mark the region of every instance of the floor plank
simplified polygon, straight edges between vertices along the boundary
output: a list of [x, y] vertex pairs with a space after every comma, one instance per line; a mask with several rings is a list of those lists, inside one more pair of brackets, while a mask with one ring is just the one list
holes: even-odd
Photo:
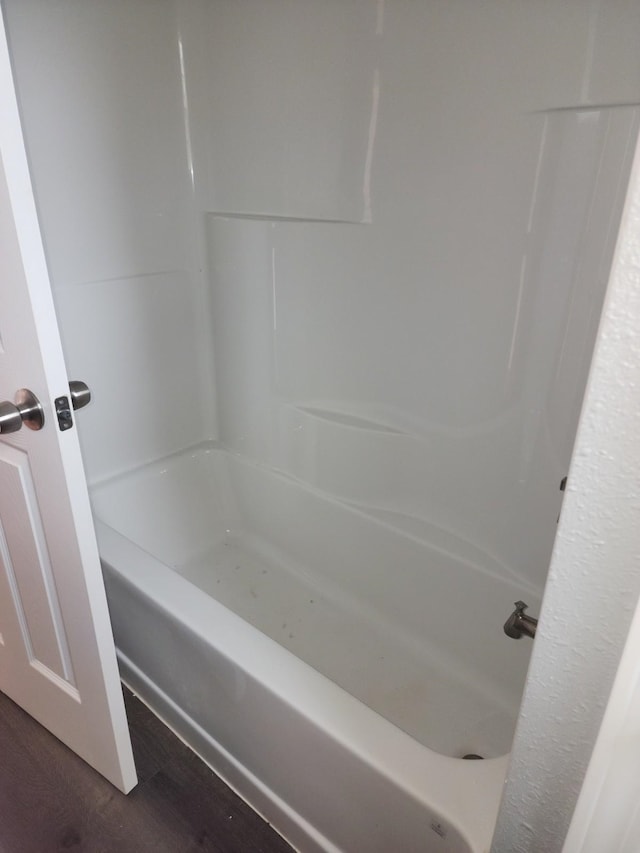
[[125, 695], [139, 784], [126, 798], [0, 692], [0, 853], [146, 853], [214, 853], [292, 853], [292, 848], [281, 838], [190, 751], [136, 698], [126, 690]]

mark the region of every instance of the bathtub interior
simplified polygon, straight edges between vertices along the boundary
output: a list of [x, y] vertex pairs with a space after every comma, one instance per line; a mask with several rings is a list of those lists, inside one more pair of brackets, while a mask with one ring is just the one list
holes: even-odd
[[127, 3], [63, 0], [2, 0], [28, 153], [68, 372], [90, 384], [94, 402], [76, 417], [97, 518], [216, 598], [423, 743], [448, 755], [508, 751], [532, 643], [507, 639], [500, 628], [518, 598], [538, 613], [578, 419], [640, 118], [639, 4], [461, 2], [268, 0], [137, 0]]
[[[285, 475], [275, 473], [214, 446], [200, 446], [94, 488], [93, 501], [96, 517], [213, 597], [425, 745], [443, 754], [459, 757], [472, 752], [489, 758], [509, 751], [529, 649], [525, 643], [506, 643], [502, 631], [502, 612], [520, 587], [515, 582], [481, 573], [427, 542], [391, 527], [356, 506], [340, 502]], [[412, 606], [407, 605], [405, 590], [408, 584], [413, 588]]]

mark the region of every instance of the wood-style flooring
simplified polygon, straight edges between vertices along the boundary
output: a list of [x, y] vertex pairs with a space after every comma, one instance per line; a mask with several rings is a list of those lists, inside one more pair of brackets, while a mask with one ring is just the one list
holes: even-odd
[[190, 751], [136, 698], [125, 690], [125, 699], [140, 784], [127, 796], [123, 795], [0, 692], [0, 853], [146, 853], [204, 853], [292, 853], [292, 848], [279, 836]]

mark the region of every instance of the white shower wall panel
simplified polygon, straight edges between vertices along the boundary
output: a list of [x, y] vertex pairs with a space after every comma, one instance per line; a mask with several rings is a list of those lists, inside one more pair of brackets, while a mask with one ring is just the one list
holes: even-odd
[[[524, 591], [544, 583], [581, 400], [638, 124], [640, 67], [613, 5], [544, 4], [365, 2], [351, 5], [274, 2], [201, 4], [201, 30], [185, 24], [185, 45], [193, 47], [199, 78], [187, 77], [199, 188], [198, 203], [208, 212], [220, 438], [233, 449], [355, 503], [501, 577], [520, 577]], [[316, 54], [319, 41], [333, 61], [331, 75]], [[333, 156], [323, 146], [320, 125], [331, 130]]]
[[378, 93], [377, 86], [379, 41], [375, 35], [383, 4], [365, 0], [314, 2], [293, 0], [237, 3], [206, 0], [178, 0], [181, 39], [184, 51], [197, 195], [202, 209], [327, 220], [360, 221], [370, 216], [369, 188]]
[[171, 272], [62, 287], [56, 292], [56, 306], [59, 317], [66, 326], [65, 355], [70, 376], [84, 379], [91, 386], [93, 400], [78, 419], [84, 456], [92, 479], [100, 479], [200, 441], [204, 427], [198, 413], [202, 411], [202, 384], [198, 381], [197, 366], [202, 355], [198, 335], [200, 295], [197, 282], [186, 272]]
[[10, 0], [6, 5], [11, 47], [18, 70], [17, 81], [30, 160], [45, 239], [48, 263], [54, 286], [126, 278], [184, 268], [188, 265], [188, 242], [183, 221], [189, 199], [180, 78], [174, 17], [170, 0], [107, 3], [91, 0], [78, 4], [70, 0], [48, 3], [43, 0]]
[[[169, 0], [111, 4], [6, 0], [6, 9], [32, 169], [69, 370], [94, 386], [94, 406], [79, 422], [90, 480], [99, 479], [215, 436], [214, 399], [224, 441], [237, 450], [390, 518], [501, 575], [516, 574], [538, 587], [543, 582], [598, 312], [637, 118], [632, 107], [603, 107], [640, 100], [640, 68], [628, 31], [633, 10], [617, 16], [615, 4], [496, 3], [328, 2]], [[208, 213], [213, 305], [204, 287], [201, 216]], [[122, 416], [121, 400], [136, 386], [138, 428]], [[171, 400], [189, 417], [167, 418]], [[210, 323], [215, 324], [215, 388]]]
[[627, 157], [638, 127], [637, 109], [562, 110], [539, 118], [541, 140], [535, 195], [530, 199], [517, 277], [492, 281], [493, 297], [483, 283], [482, 272], [455, 280], [446, 269], [435, 286], [427, 275], [431, 255], [421, 240], [385, 223], [366, 226], [210, 217], [210, 242], [221, 437], [235, 450], [282, 469], [323, 490], [387, 514], [388, 521], [504, 577], [515, 575], [539, 588], [543, 585], [561, 499], [560, 482], [566, 472], [622, 196]]
[[[93, 404], [78, 421], [89, 478], [95, 480], [211, 437], [213, 396], [207, 322], [186, 130], [174, 0], [138, 0], [134, 2], [8, 0], [4, 5], [32, 176], [69, 373], [87, 382], [93, 390]], [[166, 399], [180, 400], [191, 416], [168, 422]], [[131, 414], [132, 398], [137, 399], [135, 419]]]
[[474, 230], [463, 228], [473, 211], [482, 211], [475, 227], [510, 226], [494, 213], [516, 203], [521, 214], [522, 192], [531, 191], [532, 174], [523, 166], [538, 150], [535, 115], [544, 110], [590, 105], [638, 103], [640, 63], [634, 37], [640, 24], [640, 7], [615, 0], [586, 4], [581, 0], [502, 3], [498, 0], [472, 2], [359, 0], [354, 2], [299, 0], [178, 0], [181, 40], [184, 47], [194, 158], [200, 202], [204, 210], [298, 218], [361, 221], [371, 218], [417, 218], [427, 240], [425, 213], [461, 224], [450, 234], [470, 251]]

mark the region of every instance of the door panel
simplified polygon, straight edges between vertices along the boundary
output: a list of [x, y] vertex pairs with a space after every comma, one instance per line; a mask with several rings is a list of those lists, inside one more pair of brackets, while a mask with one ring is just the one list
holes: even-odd
[[53, 401], [69, 391], [19, 119], [4, 29], [0, 18], [0, 274], [0, 400], [12, 401], [18, 388], [31, 388], [44, 407], [45, 423], [39, 432], [23, 427], [17, 432], [0, 435], [0, 688], [120, 789], [126, 791], [137, 783], [81, 455], [75, 427], [60, 432]]
[[[21, 646], [28, 663], [44, 675], [48, 673], [55, 678], [64, 680], [70, 687], [74, 686], [73, 668], [65, 630], [60, 611], [56, 590], [27, 453], [4, 443], [0, 448], [0, 520], [0, 553], [6, 581], [5, 599], [17, 617], [13, 634], [16, 654]], [[20, 567], [20, 571], [16, 571], [14, 564]]]

